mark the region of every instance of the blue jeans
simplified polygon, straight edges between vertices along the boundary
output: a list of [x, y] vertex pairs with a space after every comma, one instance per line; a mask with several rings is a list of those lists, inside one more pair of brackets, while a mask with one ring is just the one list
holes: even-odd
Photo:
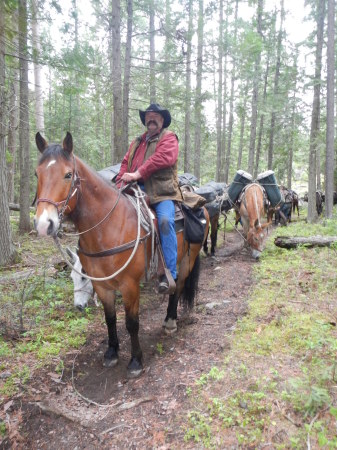
[[160, 239], [164, 257], [165, 261], [167, 267], [170, 271], [174, 280], [177, 278], [177, 273], [176, 269], [177, 261], [177, 241], [175, 229], [175, 224], [174, 220], [175, 216], [175, 206], [173, 200], [165, 200], [152, 205], [151, 206], [155, 211], [157, 216]]

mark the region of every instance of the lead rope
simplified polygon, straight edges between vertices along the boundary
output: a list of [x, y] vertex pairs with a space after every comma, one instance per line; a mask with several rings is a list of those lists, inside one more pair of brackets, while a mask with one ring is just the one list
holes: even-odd
[[137, 201], [137, 216], [138, 220], [137, 229], [137, 236], [135, 246], [130, 256], [124, 265], [114, 273], [107, 277], [92, 277], [88, 275], [78, 271], [68, 259], [68, 258], [60, 243], [58, 236], [56, 235], [53, 236], [55, 243], [68, 266], [77, 273], [83, 277], [89, 280], [94, 281], [104, 281], [109, 280], [114, 278], [126, 268], [129, 264], [133, 258], [138, 248], [139, 243], [140, 239], [140, 229], [141, 231], [140, 222], [140, 198], [145, 195], [134, 188], [131, 189], [133, 190]]

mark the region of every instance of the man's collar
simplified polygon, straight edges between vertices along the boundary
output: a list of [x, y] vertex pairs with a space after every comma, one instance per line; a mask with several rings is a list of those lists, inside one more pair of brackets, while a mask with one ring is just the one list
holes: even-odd
[[146, 131], [145, 135], [145, 139], [147, 143], [150, 139], [151, 139], [156, 137], [160, 135], [160, 134], [163, 130], [162, 128], [159, 132], [154, 135], [150, 136]]

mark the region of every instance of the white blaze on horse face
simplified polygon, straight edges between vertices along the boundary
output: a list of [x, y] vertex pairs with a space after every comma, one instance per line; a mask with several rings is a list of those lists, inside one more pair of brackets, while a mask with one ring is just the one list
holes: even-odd
[[36, 230], [40, 236], [47, 236], [48, 234], [48, 230], [52, 222], [54, 230], [57, 230], [59, 226], [59, 220], [58, 213], [55, 207], [51, 207], [47, 209], [44, 209], [42, 213], [39, 217], [35, 216], [35, 224]]
[[88, 305], [89, 300], [93, 297], [94, 292], [92, 284], [90, 280], [85, 278], [80, 275], [82, 272], [82, 266], [80, 261], [77, 255], [75, 255], [76, 261], [74, 265], [75, 270], [73, 269], [71, 273], [71, 277], [73, 281], [74, 285], [74, 306], [81, 310], [85, 309]]
[[48, 164], [46, 168], [47, 169], [51, 166], [56, 163], [56, 160], [51, 160]]

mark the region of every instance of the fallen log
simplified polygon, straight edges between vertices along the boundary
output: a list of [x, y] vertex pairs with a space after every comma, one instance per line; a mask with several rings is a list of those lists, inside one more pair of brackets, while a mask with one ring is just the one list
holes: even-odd
[[[9, 209], [15, 211], [20, 211], [20, 205], [18, 204], [13, 203], [9, 203]], [[30, 207], [30, 208], [31, 211], [35, 211], [35, 208], [34, 207]]]
[[321, 236], [299, 237], [291, 237], [279, 236], [274, 239], [274, 244], [279, 247], [288, 249], [295, 248], [301, 245], [310, 248], [315, 247], [319, 247], [330, 246], [337, 242], [337, 236], [326, 236], [328, 237]]

